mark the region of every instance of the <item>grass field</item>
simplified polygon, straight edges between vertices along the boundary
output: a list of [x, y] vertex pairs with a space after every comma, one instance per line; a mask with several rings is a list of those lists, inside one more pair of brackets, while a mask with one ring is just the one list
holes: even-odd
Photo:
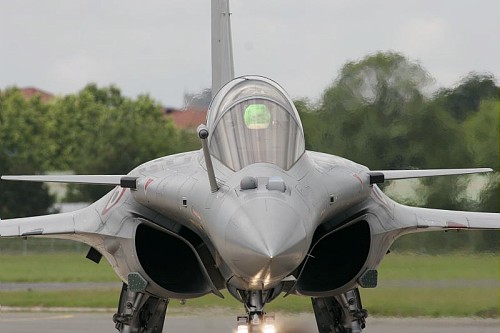
[[96, 264], [85, 258], [85, 254], [65, 253], [58, 253], [56, 254], [42, 254], [38, 255], [34, 254], [26, 255], [0, 255], [0, 282], [106, 282], [119, 281], [111, 267], [104, 258], [100, 264]]
[[66, 253], [58, 253], [56, 254], [42, 254], [38, 255], [34, 254], [26, 255], [0, 255], [0, 282], [106, 282], [119, 281], [111, 267], [104, 258], [99, 265], [85, 258], [85, 254]]
[[[458, 254], [442, 256], [427, 256], [407, 254], [389, 254], [379, 268], [379, 280], [381, 286], [375, 289], [361, 289], [363, 306], [373, 315], [394, 316], [429, 316], [433, 317], [450, 316], [462, 317], [467, 316], [498, 317], [499, 292], [498, 287], [487, 283], [482, 287], [481, 281], [499, 281], [499, 257], [495, 255], [467, 255]], [[105, 262], [97, 265], [86, 259], [81, 255], [71, 254], [21, 255], [0, 255], [0, 282], [119, 282], [109, 265]], [[29, 307], [33, 306], [56, 307], [98, 307], [115, 308], [118, 300], [119, 290], [100, 289], [95, 291], [81, 290], [59, 291], [18, 291], [0, 292], [0, 305], [11, 306]], [[188, 301], [185, 306], [172, 299], [170, 308], [177, 309], [188, 312], [216, 306], [229, 308], [241, 311], [241, 305], [226, 293], [226, 299], [222, 300], [212, 295]], [[286, 298], [280, 297], [265, 308], [269, 311], [298, 312], [312, 312], [309, 298], [305, 297], [290, 296]], [[451, 286], [435, 286], [431, 283], [419, 285], [419, 281], [427, 282], [447, 280]], [[412, 287], [403, 287], [407, 281], [413, 282]], [[398, 288], [394, 286], [388, 282], [397, 282]], [[461, 281], [457, 286], [453, 281]]]

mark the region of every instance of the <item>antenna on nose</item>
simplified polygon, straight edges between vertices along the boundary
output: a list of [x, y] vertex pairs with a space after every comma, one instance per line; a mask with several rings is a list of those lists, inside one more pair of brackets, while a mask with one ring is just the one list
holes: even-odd
[[208, 128], [204, 124], [200, 124], [197, 129], [198, 136], [200, 137], [202, 145], [202, 150], [203, 150], [206, 167], [212, 193], [218, 192], [219, 188], [217, 184], [211, 157], [209, 150], [207, 141], [209, 134]]

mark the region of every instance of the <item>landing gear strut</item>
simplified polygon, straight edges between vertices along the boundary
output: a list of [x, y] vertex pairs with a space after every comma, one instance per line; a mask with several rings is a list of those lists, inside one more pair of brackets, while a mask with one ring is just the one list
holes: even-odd
[[359, 291], [357, 288], [336, 296], [321, 298], [312, 298], [312, 302], [318, 328], [319, 333], [360, 333], [366, 326], [365, 321], [368, 315], [366, 310], [362, 309], [362, 306]]
[[116, 329], [122, 333], [161, 333], [163, 328], [167, 308], [169, 301], [168, 299], [162, 299], [151, 296], [144, 293], [129, 290], [128, 286], [124, 282], [122, 289], [118, 306], [118, 312], [113, 317]]
[[237, 333], [275, 333], [275, 317], [270, 315], [266, 315], [264, 308], [266, 301], [271, 295], [271, 294], [261, 291], [251, 291], [247, 292], [240, 292], [244, 302], [247, 315], [239, 316], [237, 318]]

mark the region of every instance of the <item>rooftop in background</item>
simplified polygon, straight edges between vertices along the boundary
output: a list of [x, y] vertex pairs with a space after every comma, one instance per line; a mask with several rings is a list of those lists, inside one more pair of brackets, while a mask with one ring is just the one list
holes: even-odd
[[22, 94], [24, 98], [28, 99], [32, 98], [36, 96], [40, 96], [42, 102], [48, 102], [54, 98], [55, 96], [52, 94], [34, 87], [26, 87], [20, 89], [21, 93]]
[[195, 129], [201, 124], [206, 124], [207, 108], [188, 107], [180, 110], [169, 108], [164, 109], [165, 114], [172, 119], [176, 127], [183, 129]]
[[[202, 94], [193, 95], [189, 97], [190, 104], [181, 109], [167, 107], [162, 110], [167, 117], [171, 117], [176, 127], [183, 129], [196, 129], [201, 124], [206, 123], [207, 107], [201, 105], [204, 104], [200, 102]], [[29, 99], [39, 95], [42, 102], [48, 102], [55, 98], [55, 95], [35, 87], [25, 87], [20, 89], [21, 93], [24, 98]], [[191, 103], [195, 98], [199, 105], [194, 105], [197, 103]]]

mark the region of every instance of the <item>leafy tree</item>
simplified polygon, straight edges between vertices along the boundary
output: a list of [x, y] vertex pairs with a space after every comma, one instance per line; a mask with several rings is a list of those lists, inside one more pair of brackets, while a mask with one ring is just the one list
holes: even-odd
[[[57, 169], [65, 168], [79, 174], [126, 174], [140, 164], [152, 159], [182, 151], [182, 147], [179, 141], [180, 135], [170, 120], [164, 117], [160, 110], [160, 105], [147, 96], [140, 96], [135, 100], [122, 96], [119, 89], [115, 87], [99, 88], [91, 83], [76, 95], [68, 95], [54, 103], [50, 116], [50, 138], [54, 143], [52, 168]], [[72, 200], [96, 200], [110, 189], [104, 187], [88, 186], [72, 187]]]
[[343, 66], [333, 86], [325, 91], [323, 98], [323, 111], [334, 114], [344, 112], [354, 111], [365, 106], [371, 106], [383, 114], [389, 117], [411, 111], [413, 103], [418, 103], [422, 101], [423, 97], [422, 91], [433, 81], [432, 77], [417, 63], [411, 61], [399, 53], [389, 52], [380, 52], [368, 56], [356, 62], [349, 62]]
[[[44, 161], [47, 156], [47, 146], [43, 144], [45, 141], [44, 118], [48, 111], [49, 106], [41, 102], [39, 96], [26, 101], [17, 88], [9, 88], [0, 92], [0, 174], [35, 174], [43, 171]], [[0, 217], [5, 218], [44, 214], [53, 203], [53, 198], [48, 194], [47, 187], [41, 184], [30, 184], [19, 182], [10, 182], [2, 181], [0, 185]]]
[[464, 121], [463, 125], [466, 135], [466, 147], [474, 155], [474, 162], [479, 166], [491, 167], [498, 171], [499, 169], [499, 124], [500, 100], [496, 99], [482, 100], [478, 107], [477, 112], [471, 115]]
[[[5, 174], [28, 174], [43, 173], [48, 170], [71, 171], [77, 174], [125, 174], [142, 163], [152, 159], [199, 147], [199, 141], [194, 133], [181, 132], [175, 128], [171, 120], [163, 116], [160, 105], [147, 96], [140, 96], [135, 99], [124, 97], [118, 88], [113, 86], [100, 88], [93, 84], [89, 84], [77, 94], [68, 95], [48, 104], [42, 103], [39, 98], [25, 100], [17, 89], [10, 89], [0, 94], [0, 173]], [[53, 203], [53, 199], [48, 195], [46, 186], [38, 183], [24, 183], [2, 182], [0, 194], [0, 216], [5, 218], [15, 216], [44, 214]], [[97, 200], [110, 189], [104, 186], [70, 186], [70, 195], [66, 200], [92, 201]], [[20, 200], [27, 197], [31, 200]]]
[[[498, 99], [484, 99], [495, 91], [498, 97], [498, 87], [494, 86], [494, 82], [471, 77], [457, 88], [448, 90], [450, 94], [443, 94], [443, 90], [432, 98], [426, 98], [423, 92], [427, 90], [432, 79], [421, 66], [396, 53], [389, 52], [375, 54], [345, 65], [332, 85], [325, 92], [318, 111], [312, 113], [305, 103], [297, 103], [304, 125], [308, 149], [328, 152], [348, 158], [374, 169], [434, 168], [490, 166], [498, 168]], [[465, 194], [471, 178], [463, 177], [441, 177], [423, 180], [418, 195], [425, 199], [424, 206], [445, 209], [472, 209], [498, 211], [498, 187], [495, 181], [490, 182], [483, 194], [485, 201], [480, 205], [469, 202]], [[408, 236], [399, 241], [396, 247], [418, 250], [426, 248], [434, 252], [448, 251], [453, 249], [472, 250], [498, 249], [498, 235], [494, 233], [476, 232], [450, 236], [443, 233], [434, 233]], [[468, 106], [473, 106], [474, 112], [467, 113], [465, 121], [458, 119], [448, 102], [457, 96], [464, 96], [458, 92], [467, 91]]]
[[492, 74], [483, 74], [471, 72], [467, 75], [455, 88], [445, 88], [438, 92], [435, 98], [437, 102], [442, 104], [445, 109], [456, 119], [463, 122], [468, 116], [478, 111], [480, 107], [481, 101], [489, 99], [489, 100], [493, 99], [497, 100], [500, 92], [500, 88], [496, 86], [494, 78]]
[[[322, 136], [317, 142], [323, 142], [322, 150], [354, 160], [373, 169], [442, 167], [449, 166], [459, 166], [462, 160], [456, 153], [463, 141], [463, 134], [460, 127], [443, 109], [429, 103], [425, 98], [423, 93], [433, 81], [430, 75], [418, 64], [397, 53], [387, 52], [368, 56], [357, 62], [350, 62], [344, 65], [333, 85], [324, 92], [319, 116], [324, 129], [318, 133]], [[443, 165], [444, 159], [447, 165]]]
[[294, 104], [298, 112], [302, 122], [305, 138], [305, 144], [307, 150], [316, 150], [320, 149], [321, 145], [320, 136], [316, 135], [318, 130], [323, 130], [323, 124], [320, 123], [321, 121], [318, 116], [318, 113], [315, 107], [311, 105], [310, 101], [306, 99], [299, 100], [295, 100]]

